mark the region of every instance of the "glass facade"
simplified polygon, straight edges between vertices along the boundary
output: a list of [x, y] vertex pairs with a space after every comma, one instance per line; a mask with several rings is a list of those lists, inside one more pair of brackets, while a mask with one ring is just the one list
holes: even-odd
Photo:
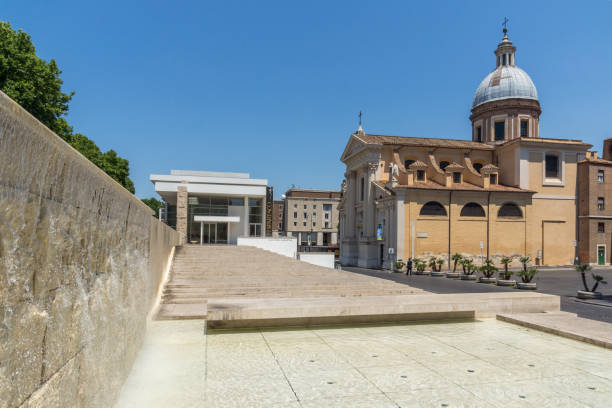
[[[188, 196], [187, 225], [187, 230], [188, 242], [197, 243], [201, 242], [207, 244], [211, 244], [216, 243], [225, 244], [229, 242], [228, 231], [228, 223], [224, 222], [216, 223], [202, 223], [194, 221], [194, 216], [229, 216], [229, 206], [233, 206], [244, 207], [244, 200], [242, 197], [197, 196], [196, 196]], [[176, 227], [176, 208], [174, 205], [174, 225], [170, 224], [171, 215], [170, 206], [168, 212], [169, 218], [169, 225]]]
[[262, 216], [262, 208], [263, 204], [262, 199], [250, 198], [248, 203], [249, 207], [249, 236], [262, 236], [262, 225], [263, 221]]

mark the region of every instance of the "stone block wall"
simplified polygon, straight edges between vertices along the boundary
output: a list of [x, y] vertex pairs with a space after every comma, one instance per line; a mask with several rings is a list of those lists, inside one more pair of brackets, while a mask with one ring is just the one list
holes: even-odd
[[152, 217], [152, 211], [139, 200], [45, 127], [0, 91], [0, 408], [27, 407], [109, 407], [113, 405], [143, 341], [147, 315], [152, 304], [172, 247], [178, 243], [178, 234]]

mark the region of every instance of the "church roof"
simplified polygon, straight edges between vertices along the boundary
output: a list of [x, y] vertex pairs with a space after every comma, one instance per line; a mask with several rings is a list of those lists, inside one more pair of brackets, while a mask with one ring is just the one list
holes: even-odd
[[417, 182], [413, 185], [400, 185], [396, 188], [435, 190], [448, 190], [475, 191], [509, 192], [524, 193], [535, 193], [535, 191], [499, 184], [491, 184], [489, 188], [485, 188], [477, 185], [466, 182], [458, 183], [453, 183], [453, 185], [449, 187], [428, 179], [426, 182]]
[[448, 171], [457, 170], [461, 170], [465, 167], [455, 162], [454, 162], [450, 164], [443, 170]]
[[579, 160], [579, 164], [586, 163], [601, 165], [612, 166], [612, 161], [607, 160], [600, 158], [588, 158], [580, 161]]
[[405, 136], [393, 136], [369, 134], [354, 134], [355, 137], [368, 144], [391, 145], [421, 147], [438, 147], [462, 149], [494, 150], [494, 147], [481, 143], [467, 140], [463, 140], [440, 138], [404, 137]]

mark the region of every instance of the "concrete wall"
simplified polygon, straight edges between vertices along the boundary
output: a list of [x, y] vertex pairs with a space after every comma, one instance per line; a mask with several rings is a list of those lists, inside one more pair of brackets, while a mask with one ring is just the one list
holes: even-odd
[[310, 253], [299, 253], [298, 258], [302, 261], [312, 264], [333, 269], [335, 266], [335, 255], [332, 253], [319, 253], [314, 252]]
[[288, 237], [287, 238], [257, 237], [238, 237], [237, 245], [253, 246], [262, 249], [267, 250], [282, 255], [290, 257], [295, 259], [297, 256], [297, 239]]
[[55, 135], [0, 91], [0, 407], [107, 407], [112, 406], [140, 348], [146, 327], [146, 317], [153, 302], [172, 247], [178, 242], [177, 233], [150, 217], [153, 211]]

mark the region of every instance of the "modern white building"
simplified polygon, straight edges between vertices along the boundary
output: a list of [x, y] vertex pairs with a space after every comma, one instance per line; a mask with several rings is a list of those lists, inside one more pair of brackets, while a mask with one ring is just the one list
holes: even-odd
[[248, 173], [211, 172], [202, 171], [172, 170], [169, 175], [151, 174], [149, 179], [155, 186], [155, 191], [162, 197], [166, 204], [166, 217], [168, 225], [173, 227], [185, 237], [187, 243], [220, 244], [236, 244], [238, 236], [263, 236], [265, 231], [266, 210], [267, 179], [252, 179]]

